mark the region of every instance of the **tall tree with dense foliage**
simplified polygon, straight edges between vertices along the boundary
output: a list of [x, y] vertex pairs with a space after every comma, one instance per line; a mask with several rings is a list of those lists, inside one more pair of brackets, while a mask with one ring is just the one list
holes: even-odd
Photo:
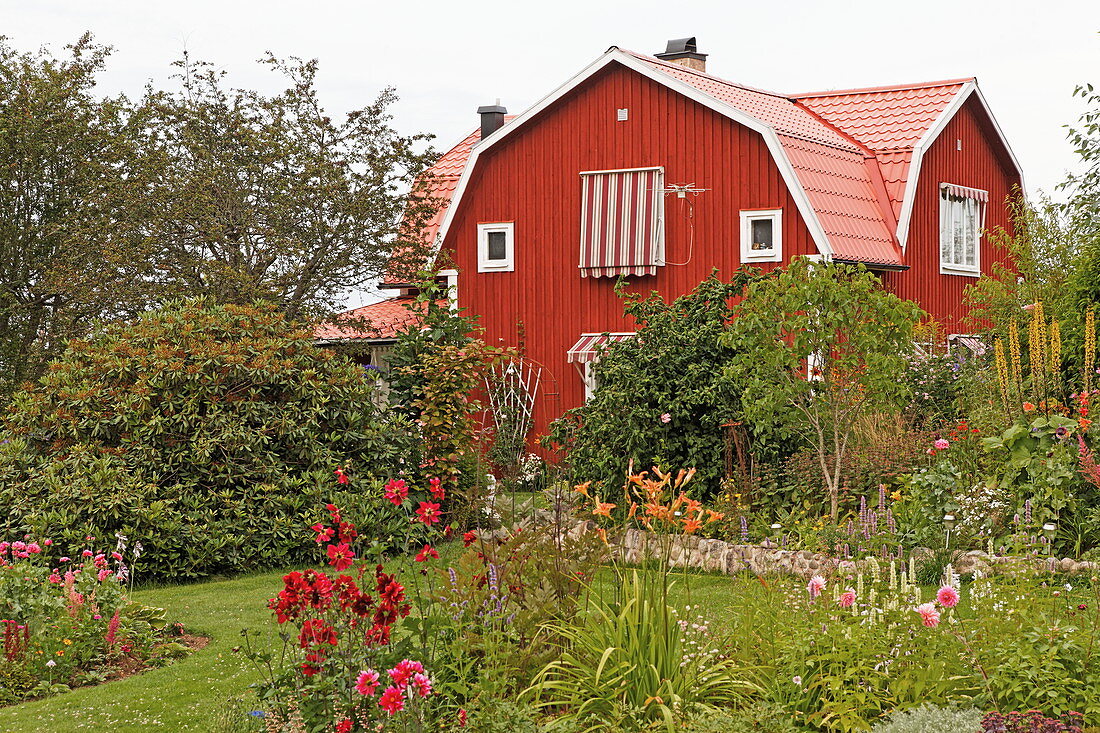
[[874, 411], [900, 409], [908, 395], [904, 376], [908, 355], [912, 352], [914, 328], [923, 314], [919, 307], [884, 290], [876, 277], [861, 266], [814, 262], [806, 258], [795, 258], [789, 266], [749, 285], [731, 331], [721, 337], [723, 344], [736, 350], [729, 371], [734, 379], [745, 386], [740, 399], [744, 415], [754, 423], [782, 423], [803, 437], [815, 450], [829, 498], [831, 516], [838, 518], [841, 477], [857, 418]]
[[741, 272], [730, 283], [713, 276], [703, 281], [695, 290], [668, 303], [658, 294], [625, 297], [624, 311], [637, 322], [637, 338], [612, 343], [603, 351], [595, 368], [599, 386], [585, 405], [571, 410], [552, 425], [548, 442], [566, 449], [569, 466], [577, 480], [599, 482], [606, 488], [618, 487], [631, 460], [639, 471], [658, 463], [668, 468], [697, 468], [696, 484], [713, 495], [723, 475], [723, 423], [736, 419], [740, 408], [739, 389], [721, 367], [736, 356], [737, 344], [720, 340], [735, 312], [730, 301], [740, 294], [751, 276]]
[[106, 236], [118, 218], [108, 201], [121, 184], [126, 173], [122, 164], [132, 145], [124, 98], [97, 98], [92, 92], [109, 52], [86, 35], [67, 48], [68, 55], [58, 58], [45, 51], [21, 54], [0, 37], [0, 399], [6, 396], [22, 381], [37, 377], [49, 359], [61, 353], [66, 339], [86, 333], [95, 319], [130, 312], [135, 257], [110, 245]]
[[148, 90], [134, 115], [142, 134], [127, 187], [117, 192], [129, 212], [124, 230], [125, 244], [144, 253], [160, 296], [205, 295], [222, 302], [248, 303], [258, 299], [273, 302], [293, 317], [325, 314], [339, 309], [346, 291], [364, 288], [384, 272], [394, 258], [418, 257], [424, 246], [418, 234], [433, 201], [415, 181], [432, 160], [433, 152], [421, 149], [428, 135], [401, 135], [394, 129], [389, 109], [398, 97], [387, 88], [369, 105], [336, 122], [321, 105], [316, 89], [317, 61], [280, 60], [270, 55], [263, 62], [285, 77], [288, 87], [273, 95], [228, 87], [223, 74], [208, 64], [186, 58], [177, 63], [181, 88], [175, 91]]

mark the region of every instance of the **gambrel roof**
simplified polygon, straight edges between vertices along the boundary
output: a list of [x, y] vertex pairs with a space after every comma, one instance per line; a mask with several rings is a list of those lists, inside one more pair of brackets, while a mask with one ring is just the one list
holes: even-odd
[[523, 128], [524, 124], [609, 64], [619, 63], [760, 133], [795, 200], [820, 253], [837, 260], [863, 262], [873, 267], [904, 268], [904, 251], [922, 157], [942, 129], [967, 100], [974, 95], [985, 110], [1010, 162], [1019, 173], [1020, 167], [992, 116], [973, 78], [886, 87], [788, 95], [759, 90], [643, 54], [613, 47], [545, 98], [482, 141], [476, 130], [437, 162], [441, 183], [436, 195], [446, 203], [433, 225], [437, 248], [441, 244], [480, 153]]

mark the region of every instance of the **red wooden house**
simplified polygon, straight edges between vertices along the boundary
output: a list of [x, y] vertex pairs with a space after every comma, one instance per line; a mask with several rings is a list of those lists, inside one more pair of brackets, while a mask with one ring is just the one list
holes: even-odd
[[[428, 233], [453, 268], [446, 271], [459, 307], [479, 316], [488, 342], [524, 346], [526, 354], [546, 367], [560, 397], [536, 402], [535, 430], [585, 399], [588, 368], [601, 342], [633, 332], [612, 287], [621, 274], [632, 292], [658, 291], [670, 298], [693, 289], [715, 266], [724, 277], [746, 263], [770, 269], [800, 255], [866, 264], [896, 294], [916, 301], [951, 333], [963, 330], [963, 289], [999, 258], [984, 232], [1011, 226], [1005, 201], [1021, 183], [1021, 170], [973, 78], [874, 88], [778, 95], [708, 75], [694, 39], [678, 39], [656, 58], [613, 47], [523, 114], [506, 120], [502, 106], [481, 108], [481, 127], [444, 155], [434, 169], [440, 196], [448, 202]], [[399, 298], [367, 309], [391, 307], [408, 293], [408, 284], [389, 282]]]

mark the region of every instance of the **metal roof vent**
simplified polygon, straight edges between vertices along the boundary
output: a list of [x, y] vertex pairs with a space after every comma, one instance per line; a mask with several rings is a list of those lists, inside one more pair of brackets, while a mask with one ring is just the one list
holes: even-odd
[[498, 98], [495, 105], [482, 106], [478, 108], [477, 112], [480, 116], [481, 122], [480, 137], [483, 141], [499, 128], [503, 126], [507, 112], [506, 108], [500, 105], [500, 101]]
[[679, 38], [668, 40], [665, 52], [656, 54], [656, 58], [702, 72], [706, 72], [706, 62], [707, 54], [699, 53], [697, 49], [696, 37]]

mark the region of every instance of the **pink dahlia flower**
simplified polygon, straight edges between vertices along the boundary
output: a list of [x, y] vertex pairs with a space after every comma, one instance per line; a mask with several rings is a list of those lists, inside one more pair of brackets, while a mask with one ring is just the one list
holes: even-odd
[[839, 597], [838, 602], [839, 606], [843, 608], [850, 608], [854, 605], [856, 598], [856, 594], [854, 590], [848, 587]]
[[812, 599], [816, 599], [826, 587], [826, 580], [820, 575], [814, 575], [809, 581], [807, 585], [807, 590], [811, 598]]
[[925, 627], [934, 628], [940, 623], [940, 614], [933, 603], [930, 602], [919, 605], [915, 610], [921, 617], [922, 623]]
[[937, 450], [944, 450], [950, 447], [948, 440], [940, 438], [935, 441], [934, 446]]
[[937, 602], [941, 605], [947, 608], [954, 608], [958, 603], [960, 599], [959, 595], [956, 589], [949, 585], [945, 585], [938, 590], [936, 597]]
[[379, 684], [379, 674], [372, 669], [368, 669], [359, 673], [355, 687], [360, 695], [373, 697]]
[[404, 709], [405, 704], [404, 697], [402, 690], [395, 686], [390, 686], [385, 689], [379, 700], [379, 707], [385, 711], [391, 716]]

